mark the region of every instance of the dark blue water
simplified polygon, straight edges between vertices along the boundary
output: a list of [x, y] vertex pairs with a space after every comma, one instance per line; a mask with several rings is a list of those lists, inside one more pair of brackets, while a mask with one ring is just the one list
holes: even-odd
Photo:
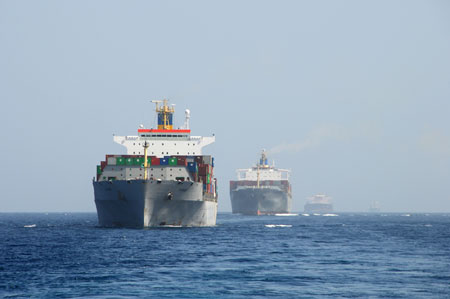
[[[450, 214], [413, 214], [408, 217], [397, 214], [378, 215], [342, 214], [336, 217], [312, 216], [277, 217], [273, 216], [247, 217], [219, 213], [217, 227], [207, 228], [124, 229], [105, 229], [97, 227], [96, 213], [86, 214], [0, 214], [0, 297], [97, 297], [110, 298], [133, 297], [178, 298], [202, 298], [223, 297], [227, 298], [268, 297], [287, 298], [310, 297], [385, 297], [411, 298], [430, 297], [436, 298], [450, 297]], [[23, 227], [35, 223], [36, 227]], [[272, 225], [287, 225], [281, 228]]]

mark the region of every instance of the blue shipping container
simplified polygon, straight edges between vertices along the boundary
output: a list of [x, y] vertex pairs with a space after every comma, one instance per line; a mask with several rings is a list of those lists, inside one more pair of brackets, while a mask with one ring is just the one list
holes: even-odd
[[169, 163], [169, 159], [164, 158], [160, 158], [160, 165], [168, 165]]
[[197, 163], [195, 162], [188, 162], [188, 171], [191, 172], [196, 172], [198, 171], [197, 167]]

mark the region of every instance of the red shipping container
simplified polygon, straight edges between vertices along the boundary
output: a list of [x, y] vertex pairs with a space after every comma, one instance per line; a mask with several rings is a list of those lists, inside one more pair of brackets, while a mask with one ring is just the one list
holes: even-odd
[[180, 157], [177, 157], [177, 165], [182, 166], [187, 166], [187, 161], [186, 157], [182, 156], [178, 156]]
[[201, 156], [195, 156], [194, 161], [198, 163], [199, 164], [203, 164], [203, 157]]
[[106, 165], [106, 161], [101, 161], [101, 170], [103, 171], [107, 164]]
[[200, 164], [198, 167], [198, 169], [199, 175], [206, 176], [208, 173], [209, 175], [209, 165], [205, 164]]
[[178, 166], [187, 166], [188, 164], [187, 160], [178, 160], [177, 163]]
[[152, 156], [151, 159], [151, 163], [152, 167], [154, 165], [160, 165], [160, 159], [154, 156]]

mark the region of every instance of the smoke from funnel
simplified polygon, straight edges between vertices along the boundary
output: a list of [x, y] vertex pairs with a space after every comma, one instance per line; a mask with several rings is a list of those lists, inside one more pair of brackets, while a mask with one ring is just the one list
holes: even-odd
[[344, 137], [344, 132], [343, 128], [335, 125], [326, 125], [313, 129], [307, 136], [304, 140], [299, 141], [291, 143], [285, 142], [277, 145], [268, 150], [267, 153], [271, 155], [287, 152], [295, 153], [301, 151], [305, 149], [312, 148], [319, 146], [324, 142], [331, 139], [340, 139]]

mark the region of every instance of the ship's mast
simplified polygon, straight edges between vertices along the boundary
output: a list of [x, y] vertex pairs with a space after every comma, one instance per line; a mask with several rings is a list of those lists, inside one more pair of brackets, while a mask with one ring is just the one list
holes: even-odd
[[257, 168], [257, 188], [261, 187], [260, 186], [260, 166], [258, 163]]
[[144, 180], [147, 180], [148, 178], [148, 163], [147, 159], [148, 155], [148, 150], [149, 144], [146, 140], [144, 143]]
[[267, 168], [269, 167], [268, 162], [268, 161], [265, 149], [263, 149], [261, 155], [261, 157], [259, 165], [263, 168]]
[[268, 161], [266, 154], [265, 149], [263, 149], [261, 155], [261, 157], [259, 163], [257, 163], [257, 188], [261, 187], [260, 186], [260, 168], [269, 168]]
[[[160, 101], [162, 100], [153, 101], [151, 102], [156, 104], [156, 108], [155, 110], [158, 115], [158, 129], [161, 130], [172, 130], [173, 128], [173, 121], [174, 105], [168, 106], [168, 101], [169, 100], [165, 99], [164, 100]], [[160, 103], [163, 103], [163, 105], [159, 106]]]

